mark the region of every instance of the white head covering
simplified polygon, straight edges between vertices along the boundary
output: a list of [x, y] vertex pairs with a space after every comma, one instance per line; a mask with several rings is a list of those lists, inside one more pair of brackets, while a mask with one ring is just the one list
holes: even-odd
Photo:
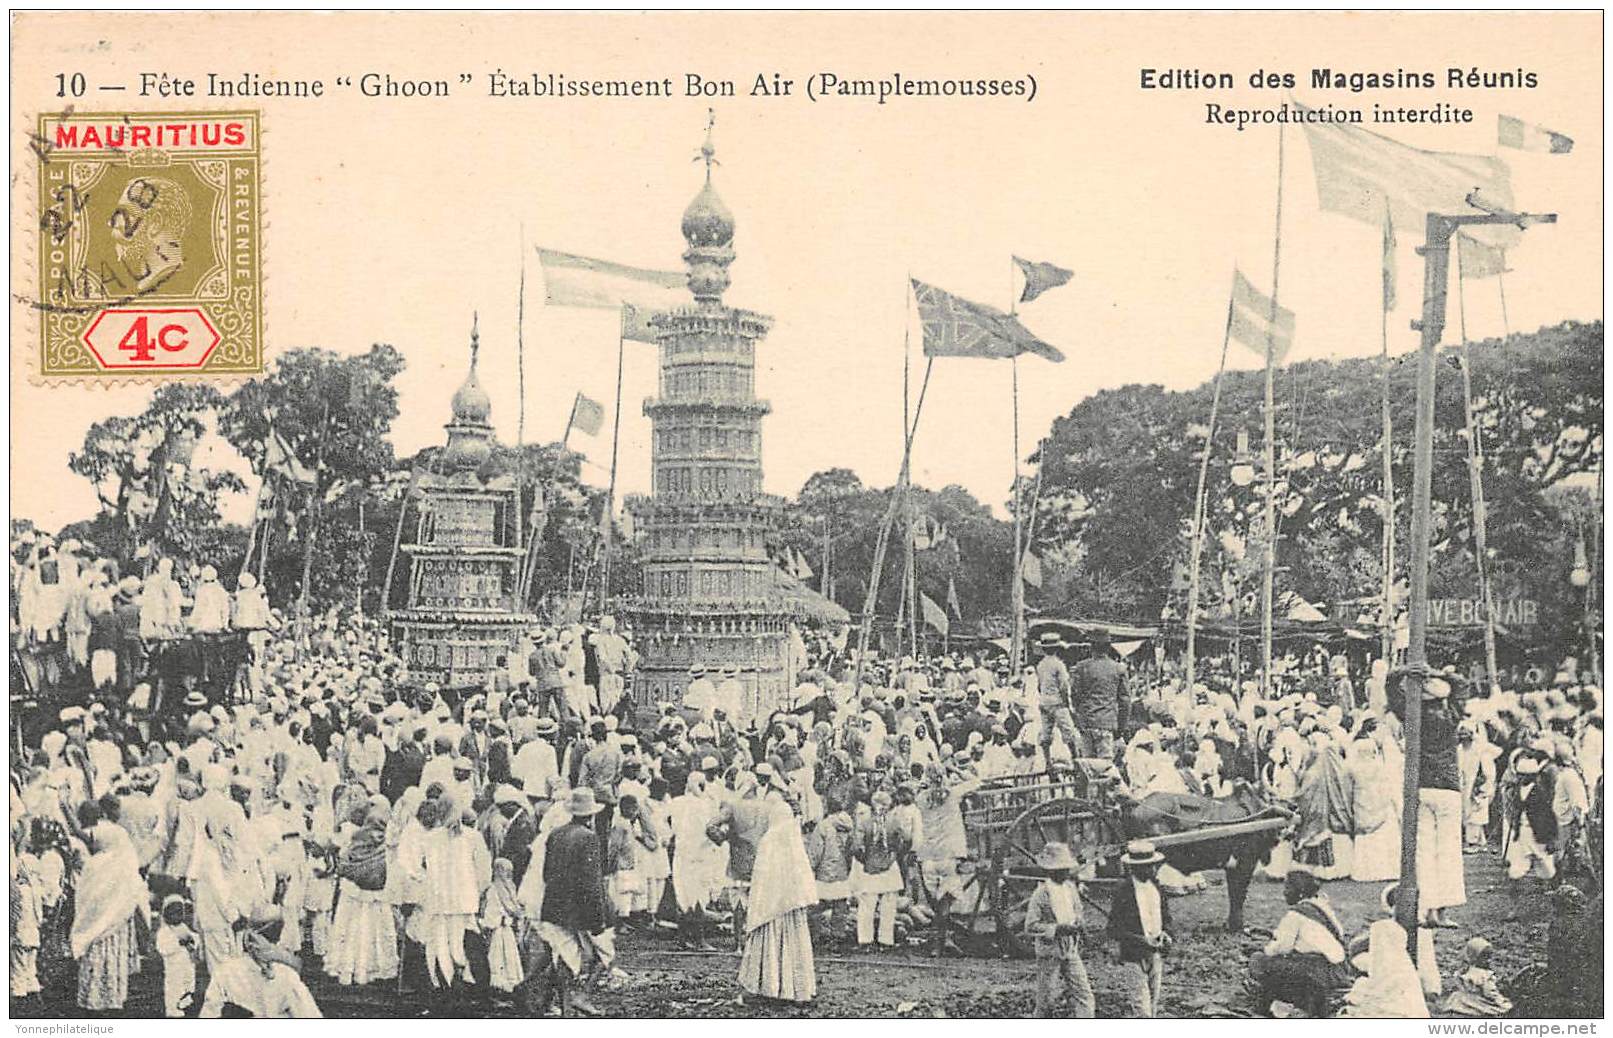
[[1429, 1014], [1417, 970], [1407, 951], [1406, 931], [1393, 919], [1382, 919], [1373, 923], [1369, 929], [1368, 973], [1357, 981], [1350, 992], [1351, 1015], [1372, 1018], [1427, 1018]]

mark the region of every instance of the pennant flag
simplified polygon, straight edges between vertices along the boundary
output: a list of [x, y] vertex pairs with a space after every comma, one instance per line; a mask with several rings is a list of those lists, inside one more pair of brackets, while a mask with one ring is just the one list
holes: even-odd
[[1042, 587], [1043, 579], [1038, 557], [1028, 549], [1023, 556], [1021, 571], [1021, 577], [1024, 582], [1039, 589]]
[[657, 333], [652, 323], [652, 318], [666, 310], [645, 308], [633, 303], [623, 303], [621, 311], [622, 325], [621, 335], [623, 339], [652, 344], [658, 343]]
[[1073, 278], [1073, 271], [1059, 267], [1051, 263], [1030, 261], [1014, 255], [1013, 260], [1021, 269], [1025, 278], [1025, 284], [1019, 302], [1026, 303], [1032, 301], [1047, 291], [1065, 284]]
[[945, 526], [928, 514], [916, 517], [914, 525], [914, 547], [919, 550], [926, 550], [940, 547], [947, 540], [947, 532]]
[[[1423, 228], [1428, 212], [1459, 214], [1477, 212], [1466, 200], [1475, 190], [1487, 204], [1510, 210], [1513, 205], [1509, 166], [1502, 160], [1489, 156], [1420, 150], [1345, 123], [1306, 123], [1304, 128], [1310, 148], [1320, 207], [1365, 223], [1381, 224], [1385, 203], [1391, 208], [1394, 221], [1403, 227]], [[1474, 228], [1474, 234], [1491, 245], [1511, 246], [1522, 232], [1515, 226], [1499, 225]]]
[[622, 337], [655, 344], [654, 330], [648, 326], [649, 317], [687, 302], [687, 275], [676, 272], [648, 270], [540, 248], [538, 254], [545, 281], [547, 305], [619, 310], [622, 316]]
[[1571, 138], [1546, 128], [1503, 114], [1498, 116], [1498, 142], [1500, 146], [1529, 151], [1563, 154], [1571, 152], [1575, 142]]
[[1056, 362], [1064, 360], [1062, 352], [1040, 340], [1013, 317], [997, 309], [961, 298], [914, 279], [912, 285], [923, 325], [923, 350], [928, 357], [951, 356], [995, 359], [1012, 357], [1029, 352]]
[[809, 580], [815, 575], [804, 555], [797, 549], [792, 549], [793, 556], [791, 573], [796, 578], [803, 581]]
[[1383, 258], [1382, 281], [1383, 311], [1388, 312], [1395, 308], [1397, 299], [1396, 295], [1397, 265], [1396, 249], [1397, 245], [1393, 224], [1392, 213], [1388, 205], [1385, 205], [1383, 213]]
[[1292, 345], [1295, 332], [1295, 316], [1293, 312], [1276, 305], [1271, 298], [1258, 291], [1240, 272], [1235, 270], [1230, 331], [1231, 337], [1264, 358], [1269, 354], [1272, 366], [1280, 366]]
[[265, 444], [264, 471], [303, 484], [311, 484], [315, 482], [315, 476], [297, 457], [283, 437], [271, 426]]
[[947, 598], [947, 604], [953, 615], [961, 619], [961, 608], [958, 597], [954, 578], [949, 575]]
[[575, 401], [570, 426], [590, 436], [598, 436], [605, 416], [602, 405], [578, 391]]
[[1464, 231], [1457, 234], [1459, 274], [1463, 279], [1479, 279], [1495, 277], [1507, 272], [1505, 265], [1506, 252], [1504, 248], [1493, 247], [1469, 237]]
[[945, 635], [949, 633], [949, 619], [947, 613], [936, 603], [926, 595], [921, 593], [919, 597], [922, 617], [926, 623]]

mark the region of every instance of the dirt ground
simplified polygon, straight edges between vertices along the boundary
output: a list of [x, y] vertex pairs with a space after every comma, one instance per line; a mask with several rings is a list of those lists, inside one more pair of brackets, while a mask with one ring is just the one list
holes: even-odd
[[[1034, 963], [998, 958], [930, 959], [918, 950], [825, 953], [817, 958], [818, 996], [811, 1006], [739, 1003], [735, 955], [672, 953], [628, 940], [618, 963], [633, 979], [623, 992], [600, 994], [594, 1001], [605, 1014], [629, 1016], [998, 1017], [1030, 1016], [1033, 1007]], [[1224, 887], [1213, 883], [1209, 890], [1171, 900], [1177, 941], [1166, 963], [1160, 1015], [1168, 1017], [1246, 1016], [1252, 1009], [1242, 994], [1243, 967], [1269, 934], [1230, 934], [1225, 930], [1226, 898]], [[1509, 885], [1495, 855], [1486, 853], [1467, 857], [1467, 904], [1453, 913], [1461, 928], [1436, 931], [1437, 956], [1447, 983], [1457, 970], [1464, 941], [1477, 934], [1488, 938], [1495, 948], [1493, 967], [1503, 977], [1544, 958], [1551, 907], [1543, 883], [1535, 879]], [[1103, 915], [1089, 908], [1087, 924], [1092, 930], [1084, 953], [1101, 1017], [1133, 1016], [1111, 945], [1102, 939]], [[1378, 916], [1382, 884], [1328, 883], [1328, 893], [1348, 933], [1355, 934]], [[1280, 883], [1256, 880], [1246, 906], [1246, 922], [1251, 931], [1274, 929], [1284, 910]]]
[[[918, 947], [871, 951], [824, 949], [817, 956], [818, 996], [809, 1006], [740, 1000], [735, 952], [694, 953], [679, 950], [674, 935], [629, 933], [619, 939], [620, 984], [592, 996], [596, 1007], [605, 1015], [623, 1017], [1028, 1017], [1033, 1008], [1033, 962], [995, 956], [931, 959]], [[1177, 940], [1165, 966], [1161, 1017], [1249, 1016], [1253, 1009], [1242, 993], [1243, 969], [1284, 912], [1280, 883], [1256, 880], [1246, 907], [1247, 934], [1225, 932], [1226, 894], [1213, 872], [1209, 890], [1171, 900]], [[1495, 854], [1487, 853], [1467, 857], [1467, 904], [1454, 913], [1460, 929], [1436, 931], [1437, 956], [1448, 984], [1460, 966], [1462, 945], [1470, 936], [1483, 935], [1494, 944], [1494, 969], [1503, 979], [1545, 959], [1552, 901], [1541, 880], [1508, 884]], [[449, 1007], [425, 995], [399, 996], [392, 982], [357, 990], [314, 979], [309, 984], [324, 1013], [330, 1017], [523, 1016], [513, 999], [493, 1002], [473, 997]], [[1102, 939], [1103, 914], [1090, 908], [1084, 957], [1095, 989], [1099, 1017], [1133, 1016], [1110, 944]], [[1377, 917], [1382, 884], [1335, 882], [1326, 888], [1348, 933], [1355, 934]], [[160, 1016], [160, 971], [152, 967], [133, 978], [126, 1016]], [[68, 990], [48, 1002], [12, 1000], [13, 1016], [80, 1017]], [[1548, 1011], [1521, 997], [1514, 1015], [1545, 1015]], [[1550, 1014], [1590, 1015], [1570, 1005]]]

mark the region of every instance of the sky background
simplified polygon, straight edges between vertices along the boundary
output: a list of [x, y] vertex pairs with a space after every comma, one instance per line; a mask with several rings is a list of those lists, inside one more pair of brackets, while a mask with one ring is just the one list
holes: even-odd
[[[380, 14], [16, 15], [13, 42], [13, 293], [37, 294], [30, 258], [37, 178], [20, 129], [56, 106], [54, 73], [70, 67], [131, 90], [94, 96], [84, 110], [209, 110], [241, 102], [138, 98], [138, 72], [322, 78], [325, 99], [257, 99], [263, 113], [266, 334], [272, 352], [310, 345], [351, 353], [388, 341], [407, 357], [393, 439], [400, 456], [442, 441], [449, 397], [465, 372], [472, 313], [480, 313], [482, 378], [501, 440], [516, 439], [516, 284], [526, 254], [526, 438], [559, 439], [577, 390], [606, 404], [604, 434], [570, 439], [589, 459], [584, 479], [605, 483], [616, 358], [615, 318], [607, 312], [544, 308], [537, 245], [659, 269], [681, 269], [680, 215], [702, 182], [697, 156], [709, 104], [717, 108], [715, 184], [738, 221], [729, 303], [773, 315], [776, 324], [758, 351], [757, 392], [775, 408], [763, 427], [765, 490], [792, 496], [815, 470], [845, 465], [872, 485], [889, 485], [899, 466], [904, 332], [913, 330], [914, 392], [923, 364], [906, 284], [910, 275], [999, 308], [1009, 303], [1012, 254], [1073, 268], [1073, 281], [1023, 309], [1024, 323], [1067, 355], [1065, 364], [1020, 359], [1020, 453], [1027, 456], [1055, 418], [1095, 391], [1136, 381], [1186, 389], [1214, 376], [1233, 266], [1270, 289], [1278, 131], [1205, 125], [1204, 102], [1275, 107], [1286, 94], [1247, 87], [1256, 69], [1294, 71], [1304, 104], [1472, 107], [1472, 124], [1377, 128], [1425, 149], [1496, 153], [1496, 115], [1513, 114], [1574, 137], [1569, 156], [1505, 151], [1519, 208], [1560, 212], [1560, 224], [1530, 230], [1510, 256], [1507, 301], [1513, 331], [1602, 316], [1601, 19], [1594, 14], [928, 14], [384, 15]], [[1304, 132], [1287, 131], [1280, 302], [1298, 314], [1293, 360], [1377, 354], [1380, 230], [1319, 211]], [[94, 513], [93, 490], [64, 466], [92, 420], [142, 409], [150, 388], [39, 386], [28, 376], [38, 334], [31, 310], [13, 302], [12, 513], [51, 528]], [[933, 488], [958, 483], [1000, 511], [1013, 475], [1009, 364], [944, 358], [936, 363], [914, 456], [914, 479]], [[703, 76], [736, 80], [734, 99], [488, 98], [488, 71], [525, 79], [533, 72], [588, 78]], [[847, 78], [1037, 78], [1037, 99], [805, 99], [804, 78], [825, 71]], [[648, 490], [649, 424], [640, 406], [655, 390], [655, 349], [628, 343], [623, 394], [620, 491]], [[1443, 86], [1433, 91], [1311, 91], [1308, 70], [1433, 70]], [[1420, 229], [1400, 228], [1400, 309], [1389, 317], [1392, 353], [1416, 348], [1409, 322], [1421, 293]], [[455, 96], [440, 100], [366, 99], [332, 80], [369, 72], [451, 81]], [[1141, 90], [1141, 67], [1228, 70], [1239, 84], [1230, 92]], [[1536, 89], [1446, 90], [1446, 67], [1536, 71]], [[1469, 286], [1467, 326], [1475, 339], [1503, 331], [1494, 281]], [[746, 97], [756, 74], [793, 78], [796, 97]], [[198, 458], [241, 465], [220, 440]], [[1260, 359], [1233, 346], [1230, 364], [1255, 369]], [[1458, 336], [1454, 297], [1446, 340]]]

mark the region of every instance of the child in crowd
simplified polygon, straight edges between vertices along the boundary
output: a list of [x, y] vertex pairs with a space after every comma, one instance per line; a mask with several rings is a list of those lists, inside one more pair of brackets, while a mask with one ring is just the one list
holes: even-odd
[[197, 942], [196, 936], [187, 924], [189, 906], [183, 897], [169, 894], [161, 905], [161, 921], [155, 937], [156, 948], [162, 960], [163, 970], [164, 1012], [168, 1018], [183, 1018], [194, 1003], [196, 978], [194, 955]]
[[853, 821], [837, 797], [825, 797], [825, 817], [803, 830], [809, 862], [813, 869], [819, 901], [817, 917], [819, 938], [835, 941], [843, 937], [846, 930], [848, 902], [851, 896], [852, 847], [855, 829]]
[[1474, 937], [1467, 942], [1464, 948], [1466, 967], [1457, 979], [1457, 985], [1441, 1002], [1439, 1007], [1442, 1012], [1456, 1015], [1487, 1017], [1504, 1015], [1512, 1010], [1512, 1002], [1501, 993], [1490, 965], [1492, 946], [1484, 937]]
[[490, 985], [497, 991], [513, 992], [524, 980], [522, 960], [514, 930], [516, 923], [525, 915], [515, 885], [513, 864], [508, 858], [498, 858], [493, 863], [491, 884], [484, 894], [480, 923], [487, 934], [487, 949]]

